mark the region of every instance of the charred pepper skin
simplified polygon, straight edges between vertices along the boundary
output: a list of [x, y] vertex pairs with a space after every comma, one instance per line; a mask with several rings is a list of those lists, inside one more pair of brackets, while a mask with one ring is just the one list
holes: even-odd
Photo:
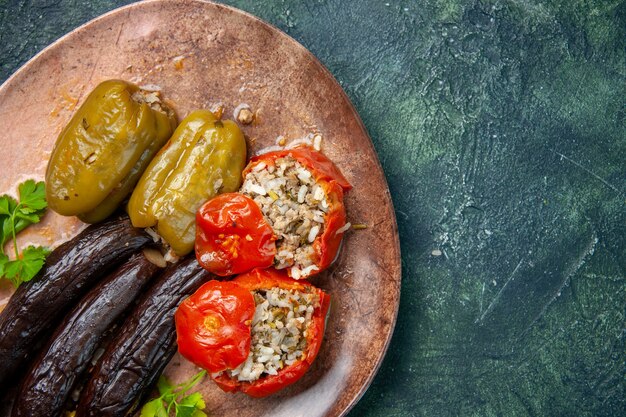
[[177, 350], [174, 320], [174, 314], [180, 302], [195, 291], [213, 276], [201, 267], [194, 258], [190, 257], [182, 262], [168, 267], [156, 281], [149, 287], [121, 326], [98, 362], [80, 397], [76, 417], [113, 417], [132, 416], [156, 382], [162, 372]]
[[53, 149], [46, 173], [46, 198], [51, 209], [62, 215], [78, 215], [83, 221], [94, 223], [108, 217], [129, 194], [152, 158], [171, 135], [177, 125], [174, 112], [156, 100], [155, 93], [146, 92], [135, 85], [121, 80], [108, 80], [98, 85], [90, 94], [60, 134]]
[[4, 310], [0, 314], [0, 381], [0, 388], [9, 384], [13, 377], [36, 352], [73, 304], [78, 300], [109, 271], [141, 248], [152, 242], [151, 238], [141, 230], [133, 228], [128, 218], [124, 216], [114, 218], [106, 222], [89, 227], [73, 239], [61, 245], [48, 256], [45, 266], [36, 278], [21, 285], [12, 296]]
[[157, 232], [171, 247], [179, 257], [193, 251], [195, 236], [195, 211], [206, 201], [219, 193], [236, 191], [241, 184], [241, 174], [245, 165], [246, 155], [246, 143], [242, 132], [234, 122], [227, 120], [220, 120], [208, 110], [196, 110], [189, 114], [180, 124], [171, 138], [152, 161], [142, 176], [129, 201], [128, 212], [134, 227], [155, 227]]
[[22, 383], [13, 408], [12, 417], [57, 417], [63, 414], [64, 405], [72, 390], [75, 382], [86, 369], [106, 330], [134, 301], [142, 289], [160, 269], [140, 252], [132, 257], [90, 291], [66, 317], [56, 330], [46, 345], [31, 365], [30, 369]]

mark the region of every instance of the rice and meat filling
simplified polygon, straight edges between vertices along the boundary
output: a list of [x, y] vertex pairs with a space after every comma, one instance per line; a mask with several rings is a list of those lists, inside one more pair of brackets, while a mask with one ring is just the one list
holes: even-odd
[[248, 173], [240, 191], [255, 201], [277, 236], [276, 246], [275, 267], [279, 269], [291, 267], [291, 275], [297, 279], [301, 276], [305, 276], [318, 269], [315, 263], [315, 253], [312, 243], [324, 232], [325, 215], [328, 211], [329, 205], [324, 189], [315, 181], [313, 174], [291, 156], [276, 159], [274, 167], [261, 162]]
[[307, 348], [307, 330], [310, 326], [315, 308], [319, 308], [320, 302], [318, 294], [309, 289], [301, 291], [287, 290], [279, 288], [272, 288], [267, 290], [255, 290], [253, 293], [256, 307], [251, 326], [252, 334], [250, 352], [246, 361], [234, 370], [226, 371], [231, 377], [235, 377], [240, 381], [254, 381], [265, 375], [275, 375], [281, 369], [303, 359]]
[[140, 104], [147, 103], [150, 108], [157, 111], [167, 114], [169, 116], [173, 116], [173, 111], [162, 103], [161, 95], [159, 91], [155, 91], [145, 90], [140, 88], [139, 90], [132, 94], [131, 99]]

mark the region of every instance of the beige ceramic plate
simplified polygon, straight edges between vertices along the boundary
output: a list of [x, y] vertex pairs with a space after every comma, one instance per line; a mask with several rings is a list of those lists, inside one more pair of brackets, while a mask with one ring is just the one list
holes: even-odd
[[[56, 137], [76, 107], [96, 84], [106, 79], [121, 78], [143, 85], [157, 84], [182, 117], [193, 109], [224, 105], [224, 117], [231, 118], [234, 110], [241, 102], [250, 105], [257, 115], [256, 123], [243, 127], [252, 154], [275, 144], [277, 137], [284, 136], [289, 141], [312, 134], [322, 134], [322, 149], [341, 169], [355, 187], [345, 198], [349, 221], [368, 224], [368, 229], [347, 233], [340, 256], [333, 267], [313, 281], [332, 295], [332, 306], [324, 343], [315, 364], [302, 380], [277, 395], [263, 399], [251, 399], [242, 394], [224, 394], [208, 380], [201, 385], [210, 416], [251, 416], [296, 417], [337, 416], [346, 414], [368, 387], [381, 362], [390, 340], [398, 309], [401, 271], [396, 223], [387, 184], [371, 142], [355, 110], [336, 81], [311, 53], [284, 33], [252, 16], [228, 7], [200, 1], [157, 1], [137, 3], [111, 12], [70, 33], [35, 57], [0, 87], [0, 121], [2, 142], [0, 192], [14, 191], [17, 183], [27, 178], [43, 179], [47, 160]], [[75, 235], [83, 225], [73, 218], [63, 218], [50, 212], [41, 224], [21, 238], [21, 242], [54, 245]], [[165, 372], [175, 379], [181, 379], [197, 370], [177, 355]]]

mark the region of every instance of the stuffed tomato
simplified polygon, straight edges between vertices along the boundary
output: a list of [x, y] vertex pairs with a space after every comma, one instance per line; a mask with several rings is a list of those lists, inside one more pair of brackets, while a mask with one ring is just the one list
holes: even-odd
[[339, 249], [346, 223], [346, 214], [343, 201], [344, 193], [352, 187], [336, 166], [325, 155], [305, 147], [268, 153], [253, 157], [243, 173], [243, 184], [239, 192], [221, 196], [206, 203], [197, 211], [196, 252], [199, 263], [208, 270], [222, 276], [245, 272], [255, 267], [265, 268], [273, 265], [277, 269], [285, 269], [290, 277], [297, 279], [306, 278], [322, 271], [332, 263]]
[[331, 299], [326, 293], [306, 282], [296, 281], [288, 277], [284, 271], [256, 269], [227, 282], [213, 280], [205, 284], [179, 306], [175, 318], [179, 352], [190, 361], [207, 370], [221, 389], [227, 392], [240, 391], [254, 397], [265, 397], [295, 382], [303, 376], [312, 364], [320, 348], [323, 336], [326, 316]]

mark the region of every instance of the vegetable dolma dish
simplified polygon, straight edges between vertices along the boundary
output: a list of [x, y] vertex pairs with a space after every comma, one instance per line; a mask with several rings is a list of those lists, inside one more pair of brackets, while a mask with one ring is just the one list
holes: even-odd
[[278, 30], [251, 16], [209, 1], [157, 0], [135, 3], [101, 17], [51, 45], [0, 86], [0, 126], [4, 126], [2, 138], [0, 194], [0, 416], [105, 417], [203, 417], [345, 416], [372, 381], [391, 338], [399, 297], [399, 254], [393, 207], [377, 155], [353, 107], [332, 76], [310, 53]]
[[[298, 381], [312, 365], [321, 347], [331, 296], [305, 280], [331, 266], [348, 226], [343, 198], [351, 186], [334, 163], [319, 151], [319, 141], [254, 156], [246, 167], [247, 144], [238, 124], [206, 109], [193, 110], [178, 124], [173, 110], [160, 95], [123, 80], [107, 80], [91, 92], [58, 137], [47, 166], [45, 183], [36, 184], [32, 194], [40, 194], [39, 212], [47, 206], [59, 215], [74, 216], [93, 225], [56, 249], [38, 266], [41, 270], [23, 281], [0, 315], [0, 348], [5, 359], [0, 368], [0, 384], [8, 388], [15, 379], [20, 380], [10, 416], [126, 416], [141, 410], [142, 415], [164, 415], [159, 409], [192, 400], [181, 387], [180, 397], [161, 387], [167, 382], [158, 378], [176, 351], [204, 371], [224, 392], [241, 392], [253, 397], [266, 397]], [[204, 401], [197, 394], [191, 408], [197, 416], [203, 415]], [[156, 386], [162, 395], [151, 401], [145, 399]]]
[[346, 229], [346, 215], [343, 200], [344, 192], [350, 190], [351, 186], [334, 164], [322, 154], [307, 146], [294, 149], [271, 152], [254, 157], [244, 171], [240, 194], [226, 194], [208, 202], [200, 208], [197, 218], [198, 223], [196, 245], [198, 260], [205, 268], [219, 275], [245, 272], [253, 267], [273, 267], [286, 270], [293, 279], [303, 279], [320, 272], [329, 266], [337, 254], [343, 233]]

